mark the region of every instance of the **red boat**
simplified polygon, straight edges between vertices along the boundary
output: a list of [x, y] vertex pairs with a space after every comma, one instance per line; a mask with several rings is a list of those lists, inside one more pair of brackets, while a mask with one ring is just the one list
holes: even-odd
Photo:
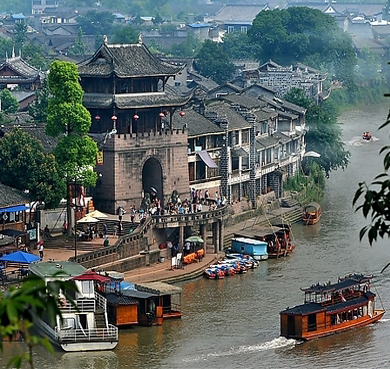
[[370, 281], [372, 277], [359, 274], [353, 274], [340, 279], [335, 284], [316, 284], [301, 290], [305, 292], [305, 300], [304, 304], [293, 307], [280, 312], [281, 336], [289, 338], [308, 340], [350, 330], [373, 323], [381, 319], [386, 310], [375, 310], [375, 299], [376, 295], [370, 291]]
[[372, 139], [372, 134], [371, 136], [370, 132], [366, 131], [368, 132], [363, 132], [362, 137], [363, 139], [368, 141]]

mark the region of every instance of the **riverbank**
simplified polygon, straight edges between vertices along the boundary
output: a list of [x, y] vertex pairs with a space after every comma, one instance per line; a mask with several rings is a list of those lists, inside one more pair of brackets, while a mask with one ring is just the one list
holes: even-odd
[[[162, 262], [135, 269], [124, 273], [126, 281], [134, 283], [144, 283], [158, 281], [169, 283], [176, 283], [193, 279], [201, 276], [206, 268], [224, 256], [223, 252], [219, 254], [208, 252], [201, 262], [192, 263], [181, 268], [172, 268], [171, 259], [166, 259]], [[299, 205], [295, 205], [290, 207], [277, 207], [269, 211], [257, 216], [229, 226], [225, 228], [224, 245], [227, 246], [232, 236], [240, 231], [253, 227], [255, 225], [269, 226], [276, 223], [291, 223], [291, 215], [294, 215], [293, 219], [297, 219], [297, 215], [302, 211]], [[44, 251], [44, 261], [55, 260], [53, 261], [67, 260], [74, 256], [74, 251], [67, 249], [54, 249], [46, 248]], [[35, 248], [32, 253], [38, 255], [38, 252]], [[100, 243], [100, 240], [95, 241]]]

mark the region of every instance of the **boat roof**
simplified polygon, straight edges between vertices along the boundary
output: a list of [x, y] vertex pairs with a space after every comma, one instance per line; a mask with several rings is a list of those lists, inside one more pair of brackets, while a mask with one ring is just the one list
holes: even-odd
[[325, 307], [318, 303], [311, 302], [296, 306], [292, 308], [288, 308], [280, 312], [280, 314], [295, 315], [306, 315], [316, 313], [323, 311], [326, 311], [327, 314], [332, 314], [349, 310], [352, 308], [361, 306], [367, 303], [368, 297], [376, 295], [371, 292], [367, 292], [363, 297], [357, 298], [338, 303], [339, 304], [330, 305]]
[[320, 294], [334, 292], [346, 289], [360, 284], [369, 282], [372, 278], [372, 276], [365, 276], [361, 274], [351, 274], [341, 279], [336, 283], [332, 284], [328, 283], [329, 284], [322, 284], [318, 283], [311, 286], [307, 288], [300, 289], [306, 293], [315, 293]]
[[235, 237], [231, 239], [233, 240], [231, 241], [235, 241], [244, 243], [252, 245], [267, 245], [267, 243], [266, 242], [251, 238], [239, 237]]
[[304, 207], [305, 210], [309, 208], [315, 208], [317, 210], [321, 208], [321, 206], [316, 202], [312, 202], [308, 204]]
[[[87, 271], [85, 267], [80, 264], [74, 262], [66, 261], [50, 261], [48, 262], [40, 262], [29, 264], [29, 269], [33, 274], [41, 277], [46, 279], [49, 278], [67, 280], [81, 275]], [[54, 277], [52, 276], [57, 275]]]

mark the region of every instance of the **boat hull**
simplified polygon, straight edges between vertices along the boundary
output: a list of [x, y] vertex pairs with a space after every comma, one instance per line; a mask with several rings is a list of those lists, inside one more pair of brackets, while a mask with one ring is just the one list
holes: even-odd
[[385, 313], [385, 310], [375, 310], [373, 316], [371, 317], [367, 315], [344, 323], [341, 323], [337, 325], [333, 325], [326, 329], [312, 332], [308, 332], [301, 336], [283, 336], [289, 338], [305, 340], [306, 341], [331, 335], [344, 332], [361, 327], [374, 323], [378, 321], [382, 318]]

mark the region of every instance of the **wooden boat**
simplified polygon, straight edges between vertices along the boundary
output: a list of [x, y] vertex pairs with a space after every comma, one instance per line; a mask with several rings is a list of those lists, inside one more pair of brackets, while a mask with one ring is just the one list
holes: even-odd
[[372, 138], [372, 134], [371, 136], [370, 132], [366, 131], [368, 132], [363, 132], [362, 137], [364, 140], [370, 141]]
[[373, 323], [381, 319], [386, 310], [375, 310], [375, 294], [370, 291], [370, 281], [372, 277], [359, 274], [352, 274], [338, 280], [338, 282], [333, 284], [316, 284], [301, 290], [305, 292], [305, 300], [304, 304], [293, 307], [280, 312], [281, 336], [289, 338], [308, 340], [346, 331]]
[[241, 237], [234, 237], [231, 241], [231, 252], [239, 253], [252, 256], [256, 260], [266, 260], [268, 257], [267, 248], [267, 244], [266, 242], [254, 239]]
[[321, 207], [318, 203], [314, 202], [311, 202], [304, 207], [303, 214], [303, 221], [305, 225], [311, 225], [315, 224], [320, 220], [321, 216]]
[[277, 258], [286, 256], [295, 250], [295, 246], [292, 241], [291, 232], [290, 226], [286, 224], [279, 224], [268, 228], [253, 228], [249, 230], [247, 229], [242, 232], [233, 234], [236, 237], [243, 237], [250, 238], [266, 242], [267, 244], [267, 250], [268, 258]]

